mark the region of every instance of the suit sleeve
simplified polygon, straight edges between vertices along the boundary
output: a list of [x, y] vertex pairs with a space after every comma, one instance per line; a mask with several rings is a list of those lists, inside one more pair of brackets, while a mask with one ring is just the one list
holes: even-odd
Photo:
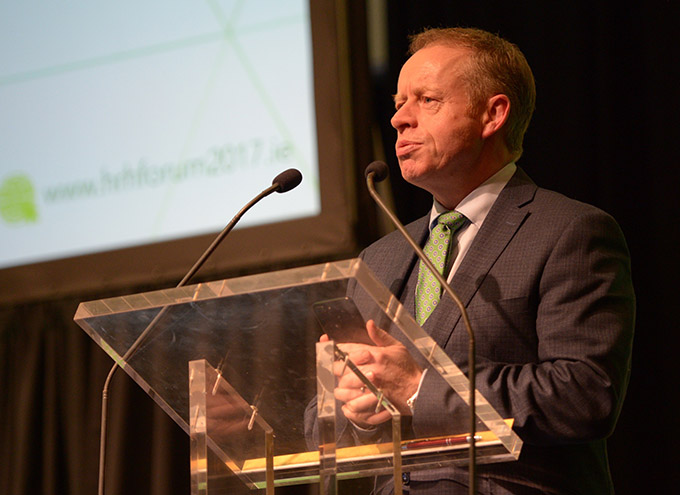
[[[522, 339], [531, 342], [533, 356], [498, 360], [482, 351], [477, 358], [477, 388], [501, 415], [515, 419], [515, 430], [525, 442], [537, 445], [580, 443], [605, 438], [612, 432], [622, 404], [629, 376], [635, 309], [628, 251], [622, 233], [613, 219], [599, 210], [590, 210], [575, 217], [556, 236], [544, 253], [532, 260], [535, 275], [524, 289], [527, 293], [524, 305], [517, 310], [524, 315], [522, 328], [502, 328], [507, 322], [500, 318], [495, 321], [495, 335], [475, 334], [479, 349], [485, 338], [495, 338], [503, 332], [515, 334], [515, 345]], [[459, 429], [467, 420], [467, 408], [437, 373], [427, 373], [414, 412], [413, 427], [417, 437]], [[446, 347], [447, 353], [465, 357], [465, 350]], [[467, 373], [467, 364], [463, 358], [455, 361]], [[505, 341], [510, 346], [513, 341], [508, 337]], [[465, 332], [458, 326], [454, 332]]]

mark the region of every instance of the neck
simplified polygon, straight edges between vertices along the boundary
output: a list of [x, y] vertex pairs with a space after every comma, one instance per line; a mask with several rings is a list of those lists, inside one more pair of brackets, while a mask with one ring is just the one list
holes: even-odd
[[450, 176], [441, 181], [430, 191], [440, 204], [450, 210], [455, 208], [464, 198], [514, 159], [513, 155], [507, 150], [506, 146], [494, 138], [486, 142], [474, 163], [465, 170], [457, 170]]

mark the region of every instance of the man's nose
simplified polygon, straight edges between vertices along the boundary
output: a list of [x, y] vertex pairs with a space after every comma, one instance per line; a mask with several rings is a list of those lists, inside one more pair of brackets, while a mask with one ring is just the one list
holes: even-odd
[[412, 104], [408, 102], [404, 102], [395, 112], [391, 120], [391, 124], [397, 131], [401, 132], [404, 128], [409, 127], [414, 127], [416, 123], [415, 113]]

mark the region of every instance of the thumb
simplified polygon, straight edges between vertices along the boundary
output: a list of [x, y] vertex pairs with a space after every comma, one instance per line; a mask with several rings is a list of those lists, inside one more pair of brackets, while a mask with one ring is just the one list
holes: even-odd
[[384, 347], [397, 344], [400, 342], [383, 330], [377, 327], [373, 320], [368, 320], [366, 326], [367, 331], [370, 338], [377, 346]]

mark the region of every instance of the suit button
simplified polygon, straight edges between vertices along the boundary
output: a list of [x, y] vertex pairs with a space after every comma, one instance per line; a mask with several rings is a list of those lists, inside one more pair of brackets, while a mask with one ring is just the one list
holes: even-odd
[[410, 473], [402, 473], [402, 484], [405, 485], [409, 485], [410, 481]]

